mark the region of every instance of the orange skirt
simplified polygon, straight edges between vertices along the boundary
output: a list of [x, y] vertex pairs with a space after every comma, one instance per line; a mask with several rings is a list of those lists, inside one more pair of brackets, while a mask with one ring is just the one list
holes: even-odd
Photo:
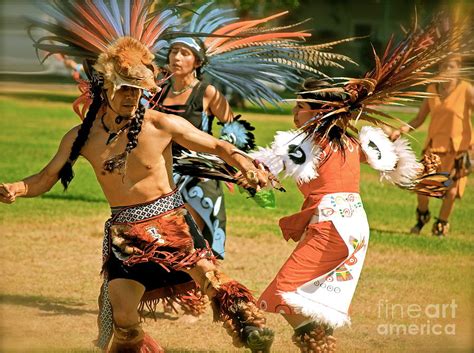
[[304, 236], [280, 270], [274, 279], [259, 298], [258, 304], [261, 309], [269, 312], [291, 314], [295, 314], [294, 310], [284, 302], [282, 296], [278, 293], [285, 292], [293, 292], [299, 287], [312, 279], [317, 278], [325, 274], [338, 267], [349, 255], [347, 246], [337, 231], [332, 222], [328, 221], [327, 222], [313, 223], [309, 225]]

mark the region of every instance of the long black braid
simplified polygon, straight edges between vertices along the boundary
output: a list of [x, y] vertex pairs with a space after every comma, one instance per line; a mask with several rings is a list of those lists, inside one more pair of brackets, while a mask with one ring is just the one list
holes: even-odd
[[87, 140], [92, 126], [98, 112], [103, 102], [101, 95], [102, 88], [101, 85], [93, 85], [92, 90], [93, 100], [85, 117], [79, 129], [78, 134], [73, 143], [69, 157], [67, 162], [64, 164], [59, 173], [59, 177], [64, 188], [64, 190], [67, 190], [69, 184], [72, 180], [74, 178], [73, 165], [79, 156], [81, 151]]
[[143, 104], [140, 103], [138, 108], [133, 119], [131, 120], [127, 135], [128, 141], [124, 152], [105, 161], [103, 166], [105, 171], [112, 172], [117, 169], [121, 173], [125, 169], [127, 158], [130, 153], [138, 144], [138, 136], [141, 131], [142, 125], [145, 115], [146, 110]]
[[145, 114], [145, 106], [140, 103], [135, 116], [132, 120], [131, 123], [130, 127], [127, 134], [128, 142], [126, 148], [126, 152], [129, 153], [137, 146], [138, 142], [138, 134], [140, 133]]

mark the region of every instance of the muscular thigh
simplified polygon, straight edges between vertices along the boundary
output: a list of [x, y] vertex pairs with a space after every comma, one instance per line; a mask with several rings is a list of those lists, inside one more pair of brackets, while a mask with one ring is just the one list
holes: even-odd
[[145, 287], [140, 283], [133, 280], [125, 279], [114, 279], [109, 282], [109, 295], [112, 306], [114, 310], [128, 311], [132, 312], [136, 312], [139, 303], [145, 291]]

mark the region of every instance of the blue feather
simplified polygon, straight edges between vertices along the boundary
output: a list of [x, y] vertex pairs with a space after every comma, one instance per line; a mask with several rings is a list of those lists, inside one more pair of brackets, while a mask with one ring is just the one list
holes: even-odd
[[221, 26], [224, 23], [230, 22], [239, 18], [235, 17], [223, 17], [223, 15], [227, 13], [233, 15], [235, 11], [234, 9], [228, 9], [224, 10], [220, 9], [214, 9], [208, 13], [201, 21], [201, 25], [199, 29], [200, 32], [209, 33], [213, 32], [217, 28]]
[[201, 14], [205, 12], [205, 11], [209, 6], [213, 4], [213, 1], [211, 1], [206, 4], [202, 5], [196, 12], [197, 13], [193, 14], [191, 21], [189, 24], [188, 29], [193, 32], [198, 32], [197, 28], [199, 24], [198, 23], [201, 17]]
[[225, 124], [221, 130], [220, 135], [221, 133], [221, 138], [227, 139], [225, 137], [229, 135], [230, 139], [235, 146], [240, 149], [246, 146], [248, 141], [247, 130], [241, 123], [237, 121], [233, 121], [233, 122]]
[[205, 25], [202, 31], [202, 32], [207, 33], [211, 33], [222, 26], [235, 21], [239, 19], [238, 17], [233, 17], [229, 18], [218, 18], [211, 21]]
[[111, 0], [110, 2], [113, 13], [114, 14], [115, 22], [119, 27], [119, 32], [121, 36], [124, 36], [125, 34], [121, 16], [118, 3], [117, 0]]
[[122, 36], [123, 34], [122, 28], [120, 23], [117, 23], [114, 17], [108, 8], [103, 1], [104, 0], [94, 0], [94, 4], [99, 10], [102, 15], [107, 21], [115, 30], [116, 32], [116, 36]]
[[131, 25], [130, 21], [131, 13], [130, 0], [125, 0], [123, 6], [124, 26], [124, 35], [129, 36], [131, 32]]

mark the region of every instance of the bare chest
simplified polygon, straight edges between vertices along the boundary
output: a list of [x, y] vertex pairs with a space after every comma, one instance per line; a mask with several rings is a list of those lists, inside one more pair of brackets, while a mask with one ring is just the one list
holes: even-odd
[[[134, 143], [135, 147], [128, 152], [127, 157], [127, 177], [138, 177], [152, 173], [158, 169], [165, 167], [169, 163], [171, 163], [171, 158], [167, 152], [169, 141], [157, 131], [144, 124]], [[98, 177], [110, 174], [105, 171], [103, 167], [105, 162], [124, 153], [127, 149], [127, 145], [131, 144], [130, 138], [127, 135], [128, 131], [126, 130], [120, 134], [110, 143], [110, 134], [101, 129], [99, 125], [95, 124], [91, 130], [87, 141], [81, 153], [92, 165]]]

